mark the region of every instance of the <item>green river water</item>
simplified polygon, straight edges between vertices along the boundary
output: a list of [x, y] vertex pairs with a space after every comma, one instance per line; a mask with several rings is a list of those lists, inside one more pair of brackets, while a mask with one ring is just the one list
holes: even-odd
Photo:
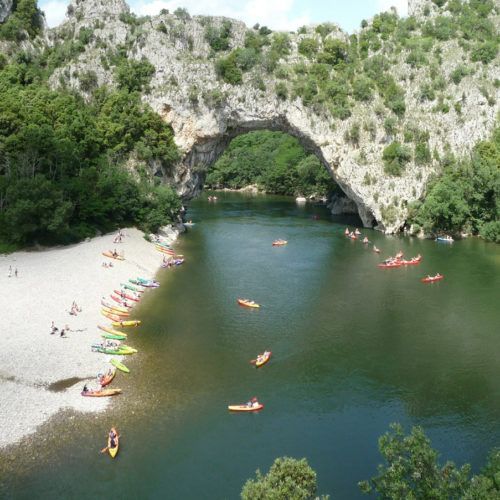
[[[380, 460], [376, 440], [395, 420], [407, 427], [421, 424], [444, 459], [471, 462], [476, 469], [483, 464], [489, 449], [500, 444], [500, 247], [473, 239], [449, 245], [364, 231], [387, 257], [402, 249], [407, 257], [421, 253], [424, 261], [418, 266], [384, 270], [376, 267], [381, 258], [367, 246], [342, 236], [346, 224], [333, 221], [324, 207], [298, 207], [290, 198], [219, 193], [218, 203], [208, 203], [205, 196], [191, 203], [187, 216], [196, 223], [175, 247], [187, 257], [185, 265], [158, 273], [163, 286], [147, 294], [136, 313], [144, 325], [128, 337], [139, 352], [130, 362], [131, 375], [119, 374], [114, 384], [125, 391], [104, 415], [61, 414], [1, 461], [0, 498], [100, 498], [237, 499], [243, 484], [259, 468], [266, 471], [276, 456], [306, 457], [318, 474], [319, 492], [343, 499], [362, 498], [356, 483], [373, 475]], [[123, 436], [117, 460], [98, 454], [110, 425], [115, 424]], [[227, 404], [244, 402], [255, 395], [266, 407], [259, 414], [229, 414]], [[248, 361], [267, 348], [274, 352], [270, 363], [257, 371]], [[236, 297], [248, 297], [262, 304], [260, 311], [238, 307]], [[438, 272], [446, 276], [442, 282], [425, 286], [419, 278]], [[289, 239], [288, 246], [275, 248], [270, 243], [277, 238]]]

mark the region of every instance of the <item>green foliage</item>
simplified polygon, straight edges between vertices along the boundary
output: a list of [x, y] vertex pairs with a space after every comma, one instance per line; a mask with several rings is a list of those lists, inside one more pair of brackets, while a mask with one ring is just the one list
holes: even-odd
[[288, 95], [288, 90], [286, 84], [283, 82], [279, 82], [275, 85], [275, 89], [277, 97], [282, 100], [286, 100]]
[[217, 28], [211, 25], [211, 24], [206, 27], [205, 34], [205, 39], [209, 44], [213, 51], [217, 52], [221, 51], [225, 51], [229, 49], [229, 44], [232, 26], [231, 22], [227, 20], [224, 20], [220, 28]]
[[273, 34], [271, 45], [271, 51], [273, 51], [281, 57], [283, 57], [289, 54], [291, 45], [289, 35], [286, 33], [282, 33], [278, 32]]
[[[73, 93], [50, 90], [40, 74], [28, 82], [25, 77], [26, 62], [8, 64], [0, 74], [0, 160], [0, 241], [27, 244], [37, 241], [50, 243], [74, 241], [93, 234], [96, 229], [107, 230], [127, 222], [152, 227], [149, 212], [165, 206], [163, 193], [152, 189], [146, 180], [139, 183], [121, 166], [132, 151], [143, 161], [158, 161], [167, 171], [179, 157], [171, 128], [155, 113], [141, 102], [140, 95], [124, 89], [112, 92], [104, 88], [95, 89], [88, 103]], [[82, 73], [81, 81], [94, 84], [95, 74]], [[172, 211], [164, 211], [163, 223], [172, 219]], [[177, 205], [169, 198], [173, 211]]]
[[353, 84], [353, 96], [356, 100], [364, 102], [370, 101], [372, 97], [373, 91], [373, 86], [372, 82], [368, 77], [361, 76], [354, 79]]
[[395, 141], [388, 146], [383, 150], [383, 154], [382, 158], [384, 163], [384, 170], [387, 174], [397, 176], [401, 175], [404, 166], [411, 158], [410, 152], [406, 146], [402, 145], [399, 142]]
[[266, 500], [281, 499], [306, 500], [312, 500], [316, 498], [317, 485], [316, 474], [313, 469], [309, 466], [305, 458], [300, 460], [286, 457], [276, 459], [267, 474], [263, 475], [257, 470], [255, 479], [249, 479], [243, 487], [241, 494], [242, 500]]
[[139, 61], [131, 59], [124, 59], [116, 66], [116, 74], [117, 82], [120, 88], [128, 90], [129, 92], [140, 91], [149, 84], [151, 78], [155, 71], [155, 68], [145, 57]]
[[264, 190], [270, 193], [293, 195], [299, 194], [304, 195], [317, 194], [324, 195], [334, 189], [334, 184], [327, 171], [320, 163], [315, 155], [307, 155], [296, 139], [281, 132], [257, 131], [241, 135], [234, 139], [226, 150], [209, 172], [206, 179], [206, 185], [213, 187], [226, 187], [237, 189], [253, 184], [257, 184]]
[[454, 84], [458, 85], [464, 77], [469, 75], [470, 71], [468, 67], [464, 65], [459, 65], [451, 72], [450, 77]]
[[0, 39], [2, 38], [13, 41], [22, 41], [27, 35], [33, 37], [40, 33], [43, 25], [42, 14], [38, 8], [36, 0], [18, 0], [13, 3], [14, 8], [12, 13], [3, 24], [0, 25]]
[[324, 43], [322, 52], [318, 56], [318, 62], [328, 64], [334, 66], [346, 61], [347, 57], [347, 45], [343, 42], [337, 39], [328, 38]]
[[494, 60], [498, 52], [498, 43], [492, 40], [477, 45], [472, 51], [471, 56], [472, 61], [480, 61], [484, 64], [487, 64]]
[[479, 143], [475, 148], [470, 159], [460, 162], [454, 159], [448, 161], [442, 176], [429, 186], [425, 201], [414, 206], [411, 221], [417, 224], [429, 233], [437, 233], [441, 231], [457, 233], [465, 230], [482, 236], [492, 241], [497, 241], [499, 237], [500, 187], [500, 129], [496, 128], [492, 140]]
[[177, 18], [184, 22], [185, 22], [191, 19], [191, 17], [188, 11], [184, 8], [179, 7], [175, 9], [173, 13]]
[[237, 60], [237, 54], [233, 51], [226, 57], [219, 58], [216, 62], [216, 73], [226, 82], [235, 85], [242, 83], [243, 77], [242, 70], [238, 67]]
[[302, 39], [299, 43], [298, 48], [299, 53], [310, 59], [312, 59], [317, 53], [319, 48], [319, 44], [316, 38], [307, 37]]

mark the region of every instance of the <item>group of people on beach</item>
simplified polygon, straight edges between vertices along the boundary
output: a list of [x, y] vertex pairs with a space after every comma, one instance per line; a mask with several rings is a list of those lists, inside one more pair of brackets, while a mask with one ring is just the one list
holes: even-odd
[[102, 267], [106, 268], [110, 268], [114, 267], [112, 262], [103, 262], [102, 265]]
[[[9, 271], [8, 276], [9, 278], [12, 277], [13, 272], [12, 270], [12, 266], [9, 266]], [[17, 279], [18, 275], [18, 271], [17, 266], [14, 270], [14, 275]]]
[[[67, 324], [66, 323], [65, 327], [60, 330], [60, 338], [61, 337], [66, 337], [65, 333], [71, 331], [69, 325]], [[59, 333], [59, 329], [55, 324], [53, 320], [51, 324], [51, 329], [50, 334], [56, 334], [58, 331]]]
[[124, 235], [121, 229], [119, 227], [117, 234], [113, 240], [113, 243], [122, 243], [122, 238], [123, 240]]
[[77, 305], [76, 301], [73, 301], [69, 314], [72, 315], [76, 316], [79, 312], [82, 312], [82, 308]]

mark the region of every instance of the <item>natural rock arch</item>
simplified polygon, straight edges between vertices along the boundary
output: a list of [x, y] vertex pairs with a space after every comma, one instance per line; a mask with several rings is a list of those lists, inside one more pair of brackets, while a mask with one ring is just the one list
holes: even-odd
[[[146, 58], [155, 66], [155, 73], [142, 98], [172, 126], [183, 159], [172, 172], [155, 171], [167, 181], [175, 183], [180, 194], [189, 197], [200, 190], [201, 173], [218, 157], [231, 139], [240, 133], [264, 128], [286, 132], [297, 137], [306, 148], [316, 154], [348, 197], [355, 202], [363, 223], [370, 227], [374, 221], [384, 232], [396, 232], [406, 221], [408, 204], [422, 197], [429, 178], [440, 170], [438, 158], [450, 150], [459, 155], [469, 152], [476, 142], [487, 137], [494, 126], [499, 104], [490, 105], [480, 89], [480, 81], [473, 74], [446, 89], [449, 102], [460, 102], [460, 110], [436, 111], [434, 102], [421, 100], [421, 87], [428, 82], [428, 67], [410, 67], [405, 50], [393, 56], [388, 72], [404, 93], [406, 113], [398, 117], [397, 132], [388, 133], [383, 120], [393, 114], [377, 91], [369, 102], [351, 101], [351, 114], [344, 120], [334, 117], [328, 107], [306, 104], [289, 89], [288, 95], [278, 96], [277, 85], [284, 82], [283, 78], [257, 67], [243, 74], [241, 85], [232, 85], [223, 81], [216, 72], [214, 56], [206, 39], [206, 26], [220, 28], [225, 21], [232, 24], [229, 50], [244, 46], [245, 35], [249, 29], [241, 22], [222, 18], [171, 14], [164, 12], [157, 16], [131, 23], [128, 6], [121, 0], [74, 0], [65, 23], [48, 34], [53, 38], [68, 32], [78, 33], [81, 28], [92, 28], [94, 37], [81, 55], [52, 74], [51, 83], [57, 87], [63, 80], [65, 85], [80, 89], [78, 75], [90, 70], [95, 73], [99, 85], [115, 85], [113, 68], [102, 64], [102, 57], [106, 58], [106, 41], [126, 48], [127, 57], [138, 60]], [[411, 127], [429, 134], [428, 147], [435, 154], [425, 165], [418, 165], [411, 159], [399, 176], [385, 174], [382, 158], [383, 149], [394, 140], [403, 142], [403, 131]], [[440, 69], [443, 79], [449, 82], [452, 71], [467, 57], [456, 40], [439, 43], [440, 55], [445, 62]], [[290, 35], [290, 54], [277, 61], [291, 72], [296, 64], [310, 64], [298, 51], [298, 46], [303, 37], [316, 37], [319, 43], [325, 43], [312, 27], [305, 32]], [[493, 82], [498, 76], [495, 61], [488, 66], [478, 68], [477, 74], [485, 81]], [[348, 41], [348, 35], [335, 26], [326, 37]], [[411, 11], [417, 13], [428, 0], [410, 0]], [[348, 136], [354, 126], [358, 126], [358, 138], [353, 142]], [[500, 97], [500, 91], [493, 89], [497, 104]], [[333, 69], [329, 77], [334, 81], [336, 73]]]

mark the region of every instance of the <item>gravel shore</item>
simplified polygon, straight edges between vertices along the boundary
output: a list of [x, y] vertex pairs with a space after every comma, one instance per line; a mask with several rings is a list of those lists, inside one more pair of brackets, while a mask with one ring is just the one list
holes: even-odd
[[[100, 300], [130, 278], [138, 276], [149, 278], [154, 276], [160, 265], [162, 256], [138, 229], [124, 229], [123, 243], [113, 244], [114, 234], [110, 234], [71, 246], [40, 251], [20, 252], [0, 256], [0, 448], [13, 444], [26, 435], [35, 432], [36, 428], [60, 410], [68, 408], [84, 412], [103, 411], [110, 402], [107, 398], [83, 398], [80, 393], [85, 380], [94, 385], [97, 373], [108, 367], [109, 356], [92, 352], [91, 344], [101, 339], [96, 325], [109, 323], [100, 313]], [[125, 261], [112, 260], [114, 268], [104, 268], [101, 263], [112, 261], [101, 253], [114, 248], [124, 253]], [[50, 333], [52, 320], [59, 329], [70, 326], [65, 338]], [[68, 313], [74, 300], [82, 310], [76, 317]], [[68, 388], [59, 391], [49, 390], [50, 386], [57, 383]], [[172, 231], [171, 242], [177, 236]]]

